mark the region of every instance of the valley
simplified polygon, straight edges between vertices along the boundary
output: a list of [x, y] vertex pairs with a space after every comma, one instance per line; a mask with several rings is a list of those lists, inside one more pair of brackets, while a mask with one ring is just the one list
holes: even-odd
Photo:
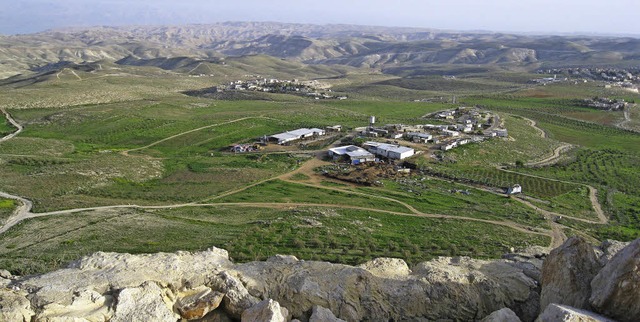
[[[557, 247], [568, 237], [578, 235], [595, 244], [609, 238], [627, 241], [640, 237], [640, 177], [635, 170], [640, 163], [640, 147], [638, 94], [599, 79], [584, 80], [584, 75], [568, 81], [539, 84], [531, 81], [555, 75], [538, 73], [541, 66], [577, 66], [600, 63], [595, 54], [605, 40], [559, 38], [557, 47], [567, 52], [562, 62], [546, 47], [515, 52], [526, 38], [509, 40], [509, 49], [484, 49], [481, 59], [459, 54], [481, 56], [479, 51], [460, 48], [507, 38], [503, 35], [434, 33], [416, 35], [413, 41], [402, 40], [413, 30], [375, 30], [388, 36], [378, 38], [355, 36], [355, 30], [309, 27], [295, 34], [271, 36], [239, 32], [239, 27], [228, 26], [217, 35], [183, 36], [187, 29], [170, 30], [183, 42], [158, 38], [158, 30], [110, 28], [16, 37], [17, 47], [3, 47], [1, 54], [23, 57], [3, 71], [12, 74], [0, 82], [0, 137], [0, 266], [20, 275], [46, 272], [64, 266], [66, 262], [97, 251], [142, 253], [204, 250], [211, 245], [229, 250], [230, 258], [242, 262], [265, 259], [277, 254], [356, 265], [377, 257], [398, 257], [412, 265], [441, 256], [499, 257], [506, 251], [534, 246]], [[422, 128], [441, 143], [363, 135], [373, 115], [378, 125], [457, 126], [457, 118], [449, 123], [424, 117], [471, 106], [496, 115], [492, 128], [476, 129], [469, 137], [485, 135], [477, 132], [504, 129], [506, 135], [446, 149], [438, 131]], [[417, 149], [409, 159], [350, 165], [328, 157], [328, 149], [353, 144], [361, 146], [368, 141], [404, 145]], [[97, 55], [43, 54], [37, 63], [17, 54], [35, 50], [28, 42], [47, 38], [53, 49], [68, 38], [79, 48], [92, 48]], [[342, 131], [323, 137], [282, 145], [260, 141], [265, 137], [299, 128], [325, 128], [340, 124]], [[322, 85], [317, 95], [301, 95], [289, 85], [278, 85], [277, 90], [248, 90], [266, 79], [278, 79], [278, 84], [294, 84], [293, 80]], [[630, 104], [622, 110], [599, 110], [579, 103], [594, 96], [624, 100]], [[618, 51], [634, 53], [636, 39], [614, 39]], [[108, 53], [91, 44], [107, 36], [115, 43]], [[328, 168], [351, 172], [348, 181], [322, 173]], [[571, 54], [569, 43], [592, 47], [594, 53]], [[123, 47], [125, 31], [146, 47]], [[607, 60], [606, 65], [635, 65], [631, 53], [621, 60]], [[451, 49], [431, 48], [446, 40], [459, 42]], [[248, 153], [229, 152], [236, 145], [256, 147]], [[522, 194], [507, 195], [505, 188], [522, 185]], [[234, 46], [220, 41], [231, 34], [236, 38]], [[288, 33], [279, 25], [263, 32]], [[337, 34], [350, 42], [321, 38]], [[212, 88], [224, 88], [224, 92], [209, 95]], [[158, 41], [168, 44], [156, 51]]]

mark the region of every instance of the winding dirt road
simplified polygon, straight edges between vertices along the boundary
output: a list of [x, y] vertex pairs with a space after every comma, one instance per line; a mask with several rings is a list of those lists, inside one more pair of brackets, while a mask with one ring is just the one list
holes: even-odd
[[23, 126], [16, 122], [12, 117], [4, 108], [0, 108], [0, 112], [2, 112], [8, 121], [17, 129], [16, 131], [1, 138], [0, 137], [0, 142], [9, 141], [7, 140], [11, 139], [23, 131]]
[[563, 144], [554, 149], [552, 155], [548, 157], [538, 161], [531, 162], [525, 163], [525, 166], [534, 167], [538, 167], [550, 165], [555, 164], [561, 156], [564, 153], [568, 152], [573, 146], [572, 144], [564, 143]]

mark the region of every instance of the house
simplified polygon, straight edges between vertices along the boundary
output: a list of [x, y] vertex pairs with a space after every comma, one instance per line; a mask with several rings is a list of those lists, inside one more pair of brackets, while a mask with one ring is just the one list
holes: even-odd
[[427, 133], [413, 132], [409, 132], [404, 135], [409, 139], [415, 142], [427, 143], [429, 141], [433, 139], [432, 135]]
[[458, 143], [455, 141], [451, 141], [453, 142], [447, 142], [443, 143], [440, 147], [441, 150], [446, 151], [450, 150], [458, 146]]
[[375, 161], [375, 156], [368, 151], [362, 148], [352, 145], [337, 147], [328, 150], [328, 155], [334, 159], [332, 160], [337, 160], [347, 158], [353, 164], [359, 164], [361, 163]]
[[342, 130], [342, 126], [340, 125], [334, 125], [332, 126], [328, 126], [326, 127], [327, 131], [338, 132], [340, 132]]
[[508, 137], [508, 131], [505, 129], [497, 129], [494, 131], [497, 137]]
[[306, 129], [308, 128], [302, 128], [296, 130], [272, 135], [267, 138], [271, 141], [275, 141], [279, 144], [285, 144], [294, 141], [316, 136], [322, 136], [326, 134], [324, 130], [316, 128]]
[[444, 129], [446, 130], [442, 130], [442, 134], [446, 136], [455, 137], [460, 136], [460, 133], [456, 131], [448, 130]]
[[456, 141], [458, 145], [464, 145], [469, 143], [469, 139], [465, 138], [461, 138], [463, 139], [458, 139], [460, 140]]
[[512, 186], [507, 188], [507, 194], [510, 195], [521, 193], [522, 193], [522, 187], [518, 184], [516, 184]]
[[363, 147], [370, 152], [379, 156], [386, 157], [390, 159], [396, 159], [401, 160], [405, 158], [409, 157], [415, 154], [415, 150], [411, 148], [398, 145], [382, 143], [370, 141], [364, 143]]

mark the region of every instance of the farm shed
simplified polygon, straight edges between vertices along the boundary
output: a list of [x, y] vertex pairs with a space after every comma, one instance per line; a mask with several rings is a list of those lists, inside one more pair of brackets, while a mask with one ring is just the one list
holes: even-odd
[[396, 159], [400, 160], [411, 156], [415, 154], [415, 150], [411, 148], [403, 146], [370, 141], [364, 143], [363, 147], [372, 153], [381, 156], [386, 157], [390, 159]]
[[279, 144], [283, 144], [294, 141], [306, 138], [325, 135], [325, 130], [316, 128], [306, 129], [308, 128], [302, 128], [295, 130], [281, 133], [272, 135], [267, 138], [271, 141], [275, 141]]
[[352, 164], [357, 164], [367, 162], [375, 161], [375, 156], [368, 151], [362, 148], [353, 145], [344, 146], [333, 148], [328, 151], [329, 156], [336, 160], [343, 158], [348, 158]]

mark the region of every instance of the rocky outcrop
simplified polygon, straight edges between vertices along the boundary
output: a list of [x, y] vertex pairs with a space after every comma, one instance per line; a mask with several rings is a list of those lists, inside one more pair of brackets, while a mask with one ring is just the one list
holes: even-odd
[[[599, 265], [591, 247], [579, 239], [570, 239], [561, 248], [552, 251], [543, 265], [544, 253], [513, 253], [500, 260], [477, 260], [465, 257], [442, 257], [410, 267], [402, 260], [385, 258], [373, 260], [358, 267], [330, 263], [299, 260], [292, 256], [276, 256], [266, 261], [237, 264], [230, 262], [226, 251], [214, 248], [201, 252], [185, 252], [136, 255], [109, 253], [96, 253], [71, 264], [68, 268], [38, 276], [18, 277], [7, 275], [0, 290], [0, 320], [15, 321], [66, 321], [70, 320], [87, 321], [160, 321], [195, 320], [204, 322], [255, 321], [337, 321], [442, 320], [535, 321], [540, 311], [541, 292], [547, 302], [561, 302], [549, 305], [540, 321], [582, 313], [561, 304], [568, 300], [579, 304], [588, 298], [598, 313], [628, 322], [638, 315], [639, 263], [640, 240], [635, 241], [617, 253], [598, 274]], [[539, 280], [541, 264], [545, 270]]]
[[588, 300], [591, 293], [591, 281], [596, 275], [601, 267], [592, 246], [588, 244], [585, 240], [579, 237], [573, 237], [568, 239], [565, 243], [551, 252], [544, 262], [542, 272], [541, 312], [551, 303], [563, 304], [582, 309], [589, 309], [590, 305]]
[[612, 320], [589, 311], [579, 309], [568, 306], [555, 304], [549, 304], [535, 322], [555, 322], [559, 321], [568, 322], [616, 322]]
[[606, 315], [622, 321], [636, 321], [640, 315], [640, 239], [637, 239], [618, 252], [597, 275], [591, 282], [591, 287], [593, 291], [590, 300], [591, 305], [599, 312]]
[[513, 311], [508, 308], [504, 308], [499, 310], [492, 313], [480, 321], [481, 322], [522, 322], [519, 318]]

